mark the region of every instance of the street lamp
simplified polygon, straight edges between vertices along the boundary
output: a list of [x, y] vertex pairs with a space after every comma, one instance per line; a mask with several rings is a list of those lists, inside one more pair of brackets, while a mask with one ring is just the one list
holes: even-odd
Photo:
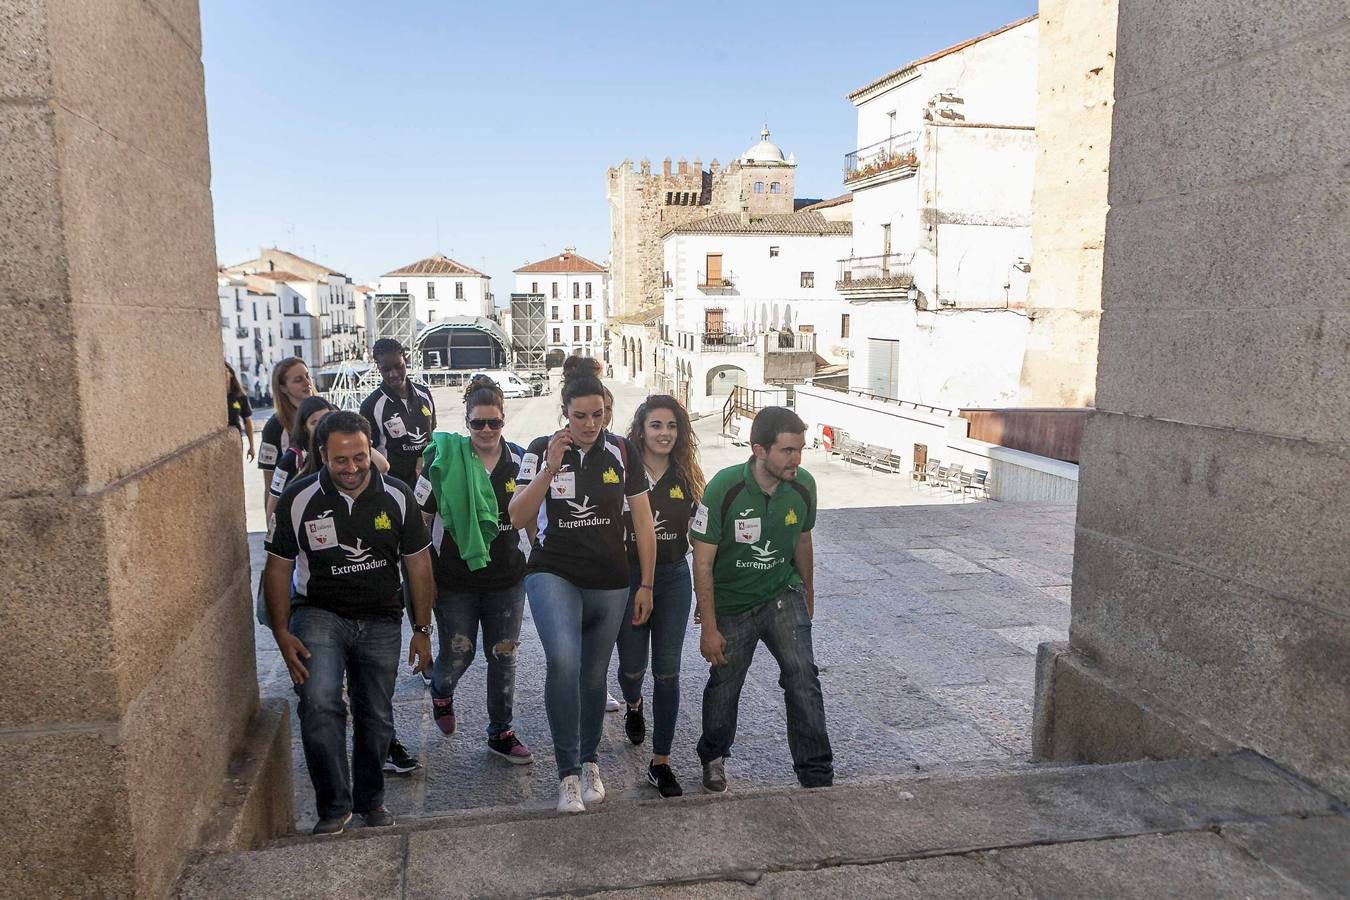
[[906, 292], [906, 299], [912, 303], [917, 301], [919, 294], [916, 284], [911, 283]]

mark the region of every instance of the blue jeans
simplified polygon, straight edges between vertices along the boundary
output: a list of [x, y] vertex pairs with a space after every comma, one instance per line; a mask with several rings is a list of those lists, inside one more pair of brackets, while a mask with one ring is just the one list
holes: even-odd
[[537, 571], [526, 576], [525, 585], [532, 615], [546, 658], [545, 706], [552, 736], [559, 778], [580, 774], [583, 762], [597, 762], [606, 700], [607, 671], [626, 604], [627, 589], [600, 590], [579, 588], [560, 576]]
[[780, 667], [779, 685], [785, 692], [788, 742], [797, 778], [804, 787], [831, 786], [833, 779], [833, 756], [826, 728], [822, 693], [812, 649], [811, 624], [801, 587], [788, 587], [774, 599], [739, 615], [717, 616], [717, 626], [725, 640], [726, 665], [711, 667], [703, 696], [702, 722], [703, 732], [696, 749], [703, 764], [727, 755], [735, 737], [740, 693], [757, 645], [762, 640]]
[[481, 591], [463, 591], [439, 589], [434, 609], [439, 637], [439, 645], [431, 680], [432, 696], [439, 699], [452, 697], [457, 683], [474, 660], [478, 633], [481, 624], [484, 657], [488, 666], [486, 692], [489, 738], [495, 738], [512, 726], [517, 653], [525, 600], [523, 584], [517, 584], [505, 589]]
[[627, 610], [618, 635], [619, 680], [624, 698], [630, 705], [639, 702], [647, 666], [650, 647], [653, 678], [653, 726], [652, 747], [654, 756], [669, 756], [680, 702], [680, 670], [683, 645], [692, 605], [692, 583], [688, 563], [682, 559], [655, 566], [653, 585], [653, 611], [647, 622], [636, 627], [632, 623], [636, 590], [641, 578], [639, 570], [633, 567]]
[[[290, 631], [303, 642], [312, 657], [304, 662], [310, 676], [296, 689], [303, 747], [320, 818], [339, 817], [349, 812], [366, 813], [382, 805], [384, 797], [383, 764], [394, 732], [392, 699], [402, 643], [400, 621], [353, 619], [310, 606], [299, 606], [291, 613]], [[344, 673], [352, 708], [353, 732], [350, 777], [348, 765], [346, 726], [347, 708], [343, 698]]]

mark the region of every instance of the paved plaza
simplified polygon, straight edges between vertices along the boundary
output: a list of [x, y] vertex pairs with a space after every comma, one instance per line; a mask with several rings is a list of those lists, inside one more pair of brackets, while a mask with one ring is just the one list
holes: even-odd
[[[804, 464], [817, 478], [822, 508], [815, 533], [817, 595], [814, 640], [840, 783], [901, 774], [952, 762], [1026, 760], [1029, 756], [1035, 650], [1041, 641], [1067, 639], [1074, 512], [1073, 506], [975, 502], [911, 486], [907, 476], [875, 473], [808, 450]], [[403, 664], [395, 698], [398, 737], [424, 762], [421, 771], [389, 779], [387, 804], [403, 818], [481, 807], [550, 808], [556, 801], [556, 775], [543, 703], [544, 658], [527, 609], [519, 656], [516, 696], [516, 733], [535, 751], [535, 764], [516, 767], [486, 753], [485, 666], [480, 655], [455, 692], [459, 731], [447, 738], [433, 724], [424, 683]], [[734, 791], [793, 784], [782, 697], [773, 659], [761, 651], [745, 683], [734, 755], [727, 765]], [[688, 792], [699, 790], [698, 741], [701, 691], [708, 671], [698, 652], [698, 630], [691, 625], [685, 644], [681, 709], [671, 763]], [[608, 715], [600, 761], [613, 804], [653, 798], [644, 776], [651, 745], [632, 747], [623, 735], [622, 713]], [[507, 434], [521, 444], [555, 426], [556, 396], [509, 402]], [[295, 700], [290, 681], [268, 629], [256, 631], [258, 671], [262, 695]], [[748, 451], [716, 436], [717, 422], [698, 422], [707, 472], [743, 459]], [[313, 798], [292, 712], [297, 825], [305, 829], [314, 819]], [[250, 468], [246, 473], [250, 507], [250, 541], [255, 569], [262, 564], [259, 475]], [[443, 428], [455, 427], [460, 414], [451, 392], [438, 398]], [[623, 424], [640, 398], [617, 386], [616, 419]]]

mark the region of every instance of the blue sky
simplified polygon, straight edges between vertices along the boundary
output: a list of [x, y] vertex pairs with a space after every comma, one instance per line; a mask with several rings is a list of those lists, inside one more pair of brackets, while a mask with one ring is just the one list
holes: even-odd
[[222, 264], [250, 258], [261, 245], [280, 244], [365, 281], [438, 250], [491, 275], [499, 300], [513, 289], [512, 269], [570, 246], [600, 262], [608, 256], [608, 213], [604, 192], [605, 170], [626, 158], [728, 160], [755, 142], [766, 116], [775, 141], [796, 156], [798, 197], [830, 197], [841, 193], [842, 156], [854, 148], [855, 115], [845, 93], [916, 57], [1035, 12], [1035, 0], [973, 0], [779, 4], [598, 2], [568, 4], [313, 0], [201, 0], [217, 247]]

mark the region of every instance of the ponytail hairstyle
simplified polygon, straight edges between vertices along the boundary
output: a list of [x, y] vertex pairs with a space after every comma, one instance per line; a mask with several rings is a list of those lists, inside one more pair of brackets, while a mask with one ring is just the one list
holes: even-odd
[[464, 394], [464, 400], [466, 416], [475, 406], [495, 406], [505, 411], [504, 395], [496, 381], [486, 375], [480, 374], [475, 376], [469, 381]]
[[629, 441], [641, 452], [645, 452], [645, 420], [650, 413], [657, 410], [669, 410], [676, 420], [678, 433], [670, 455], [670, 465], [674, 468], [677, 480], [690, 494], [689, 499], [696, 502], [700, 500], [706, 484], [704, 475], [698, 460], [698, 440], [687, 412], [675, 397], [667, 395], [651, 395], [638, 407], [627, 436]]
[[317, 470], [317, 456], [311, 435], [307, 426], [308, 419], [316, 413], [322, 411], [332, 411], [338, 408], [320, 396], [312, 396], [304, 399], [298, 406], [293, 424], [290, 430], [290, 447], [304, 450], [306, 455], [304, 464], [296, 475], [307, 475]]

